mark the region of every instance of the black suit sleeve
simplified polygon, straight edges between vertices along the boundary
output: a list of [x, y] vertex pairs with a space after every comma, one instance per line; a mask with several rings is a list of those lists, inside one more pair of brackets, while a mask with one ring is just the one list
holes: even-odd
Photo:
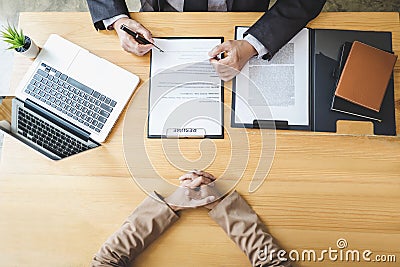
[[124, 14], [129, 17], [129, 12], [125, 0], [87, 0], [88, 5], [89, 9], [94, 25], [97, 30], [104, 30], [105, 28], [103, 21], [105, 19], [111, 18], [118, 15]]
[[274, 6], [261, 17], [246, 33], [250, 34], [256, 38], [266, 47], [269, 52], [268, 54], [263, 56], [264, 59], [269, 59], [283, 46], [314, 18], [320, 13], [326, 1], [327, 0], [278, 0]]

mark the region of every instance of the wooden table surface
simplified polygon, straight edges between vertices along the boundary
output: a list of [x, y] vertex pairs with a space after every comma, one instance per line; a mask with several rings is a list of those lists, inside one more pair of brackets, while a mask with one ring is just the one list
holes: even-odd
[[[341, 134], [277, 131], [275, 157], [268, 177], [259, 190], [251, 194], [247, 191], [251, 177], [258, 163], [259, 144], [259, 130], [248, 130], [244, 132], [252, 141], [251, 146], [242, 148], [251, 155], [242, 179], [236, 187], [255, 210], [286, 251], [312, 249], [319, 251], [336, 247], [338, 238], [346, 238], [349, 249], [370, 250], [376, 255], [396, 255], [397, 263], [368, 263], [367, 266], [398, 266], [400, 259], [400, 137], [383, 137], [362, 134], [369, 125], [354, 123], [342, 125]], [[88, 266], [92, 256], [111, 233], [116, 230], [130, 213], [146, 196], [134, 182], [125, 163], [123, 149], [123, 114], [103, 147], [55, 163], [9, 138], [5, 139], [0, 170], [0, 266]], [[249, 266], [248, 260], [217, 225], [207, 216], [206, 210], [201, 208], [183, 212], [180, 220], [137, 259], [136, 266]], [[88, 13], [20, 13], [20, 25], [39, 45], [43, 45], [50, 33], [55, 33], [140, 76], [142, 83], [149, 79], [149, 56], [138, 57], [122, 52], [115, 32], [95, 32]], [[262, 13], [132, 13], [133, 17], [150, 29], [154, 36], [224, 36], [226, 40], [234, 37], [234, 25], [250, 25], [260, 17]], [[393, 50], [400, 55], [400, 26], [398, 13], [323, 13], [307, 26], [314, 28], [372, 30], [393, 32]], [[149, 155], [159, 171], [168, 179], [175, 178], [182, 173], [164, 159], [159, 140], [145, 140]], [[225, 155], [229, 156], [229, 139], [215, 141], [218, 153], [216, 159], [207, 170], [219, 176], [225, 171]], [[12, 84], [14, 88], [32, 61], [16, 56]], [[398, 60], [395, 69], [396, 124], [400, 133], [400, 64]], [[147, 95], [138, 89], [132, 99], [133, 109], [144, 115], [147, 111]], [[182, 152], [190, 158], [199, 156], [199, 140], [181, 142]], [[327, 260], [323, 262], [297, 262], [294, 266], [343, 266], [344, 262]], [[363, 262], [345, 263], [351, 266], [366, 266]], [[230, 105], [231, 95], [226, 91], [225, 100]], [[136, 129], [141, 132], [144, 126], [139, 124]]]

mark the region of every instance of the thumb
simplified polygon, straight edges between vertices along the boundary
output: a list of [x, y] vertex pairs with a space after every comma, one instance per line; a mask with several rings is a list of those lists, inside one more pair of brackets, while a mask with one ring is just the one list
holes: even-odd
[[215, 47], [209, 52], [209, 56], [212, 58], [213, 58], [218, 55], [222, 53], [222, 52], [226, 52], [230, 50], [230, 46], [228, 42], [225, 42]]

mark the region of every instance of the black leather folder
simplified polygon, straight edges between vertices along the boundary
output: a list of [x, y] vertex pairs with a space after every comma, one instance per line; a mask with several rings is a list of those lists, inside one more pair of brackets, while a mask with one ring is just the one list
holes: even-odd
[[[275, 124], [275, 129], [300, 130], [322, 132], [336, 132], [336, 122], [340, 120], [361, 121], [372, 121], [374, 125], [374, 134], [379, 135], [396, 135], [394, 100], [394, 89], [393, 76], [390, 81], [383, 100], [382, 109], [379, 115], [380, 121], [335, 111], [331, 109], [338, 77], [344, 63], [340, 64], [343, 46], [346, 42], [351, 43], [356, 40], [386, 51], [392, 51], [392, 39], [391, 32], [358, 31], [348, 30], [314, 29], [310, 29], [309, 34], [310, 42], [310, 47], [309, 96], [309, 125], [291, 125], [286, 122], [281, 120]], [[245, 124], [235, 123], [234, 119], [235, 115], [235, 98], [236, 84], [234, 80], [233, 84], [232, 103], [231, 126], [234, 127], [257, 128], [274, 128], [273, 121], [265, 121], [261, 118], [254, 120], [252, 124]]]
[[[358, 31], [317, 29], [312, 31], [312, 49], [313, 59], [312, 68], [313, 82], [312, 84], [314, 109], [313, 113], [314, 121], [312, 128], [313, 131], [326, 132], [336, 132], [336, 122], [339, 120], [362, 121], [372, 121], [374, 125], [374, 134], [379, 135], [396, 135], [394, 100], [394, 90], [393, 75], [388, 85], [382, 104], [380, 114], [370, 114], [370, 116], [378, 116], [378, 120], [372, 120], [369, 118], [365, 118], [331, 110], [333, 97], [335, 92], [338, 74], [340, 76], [340, 53], [343, 45], [347, 42], [352, 42], [356, 40], [386, 51], [392, 51], [392, 39], [391, 32]], [[340, 100], [336, 101], [337, 106], [347, 104]]]

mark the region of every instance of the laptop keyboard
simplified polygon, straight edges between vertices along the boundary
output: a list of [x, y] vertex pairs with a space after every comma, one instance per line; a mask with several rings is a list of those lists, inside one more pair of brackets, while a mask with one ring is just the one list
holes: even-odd
[[29, 84], [24, 91], [28, 94], [34, 97], [40, 101], [54, 108], [70, 117], [77, 122], [99, 133], [104, 126], [106, 122], [117, 103], [116, 101], [86, 86], [46, 64], [42, 62]]
[[62, 158], [64, 158], [81, 152], [90, 149], [90, 147], [80, 140], [69, 135], [59, 129], [48, 123], [44, 120], [30, 113], [19, 107], [18, 112], [17, 118], [18, 124], [17, 129], [18, 133], [40, 146]]

